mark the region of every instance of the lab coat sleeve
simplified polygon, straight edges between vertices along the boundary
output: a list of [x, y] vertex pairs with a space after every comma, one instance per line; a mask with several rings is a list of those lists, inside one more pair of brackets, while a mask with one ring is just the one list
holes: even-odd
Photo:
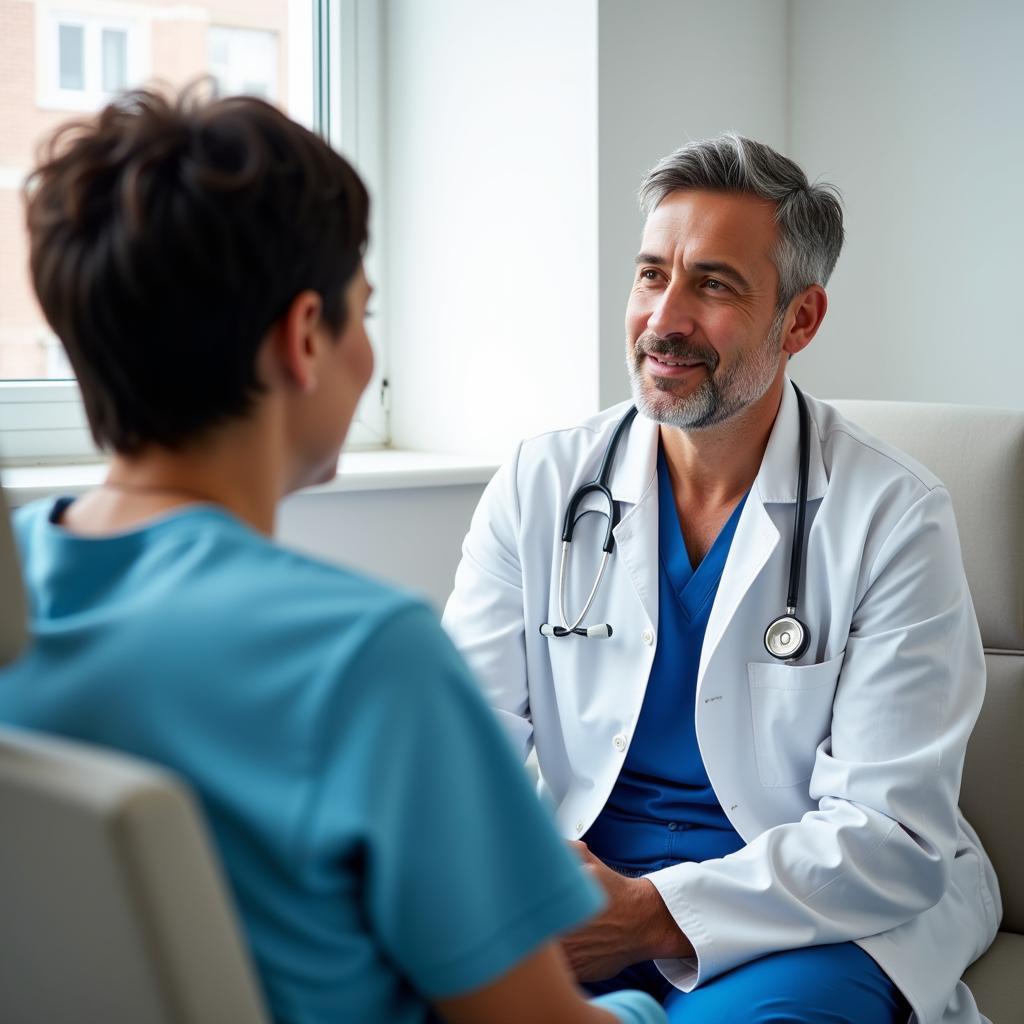
[[708, 862], [679, 864], [648, 876], [697, 952], [693, 960], [658, 961], [659, 968], [679, 989], [688, 990], [738, 965], [772, 952], [809, 945], [855, 940], [896, 927], [937, 903], [946, 890], [958, 839], [958, 798], [965, 748], [984, 695], [984, 654], [963, 570], [949, 493], [937, 486], [909, 507], [880, 546], [852, 621], [833, 706], [831, 734], [818, 745], [809, 787], [817, 808], [796, 821], [768, 829], [735, 854]]
[[524, 622], [523, 574], [518, 544], [520, 513], [519, 496], [516, 482], [520, 448], [510, 460], [499, 469], [486, 488], [476, 510], [462, 548], [462, 557], [456, 573], [454, 589], [443, 614], [443, 625], [474, 672], [486, 700], [494, 710], [522, 761], [532, 749], [533, 735], [528, 696]]

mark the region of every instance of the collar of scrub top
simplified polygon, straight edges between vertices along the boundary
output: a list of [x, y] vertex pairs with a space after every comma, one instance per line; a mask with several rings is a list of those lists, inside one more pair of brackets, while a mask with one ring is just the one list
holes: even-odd
[[[795, 457], [799, 444], [799, 409], [797, 397], [787, 374], [781, 403], [759, 471], [751, 489], [751, 497], [756, 495], [762, 503], [795, 503], [797, 498], [798, 475]], [[641, 414], [635, 418], [622, 443], [623, 452], [616, 459], [611, 476], [610, 489], [617, 502], [636, 505], [655, 487], [657, 476], [657, 459], [660, 436], [659, 425]], [[828, 484], [817, 427], [812, 413], [810, 420], [810, 445], [807, 501], [823, 498]]]

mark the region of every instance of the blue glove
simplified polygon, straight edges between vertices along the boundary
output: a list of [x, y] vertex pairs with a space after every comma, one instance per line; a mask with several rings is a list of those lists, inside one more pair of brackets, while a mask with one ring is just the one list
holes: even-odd
[[613, 1014], [624, 1024], [667, 1024], [668, 1019], [666, 1013], [657, 1001], [646, 993], [634, 990], [622, 990], [593, 999], [593, 1004]]

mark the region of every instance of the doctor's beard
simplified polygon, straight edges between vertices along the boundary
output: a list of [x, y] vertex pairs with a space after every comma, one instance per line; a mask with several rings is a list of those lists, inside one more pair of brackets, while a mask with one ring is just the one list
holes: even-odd
[[[777, 374], [785, 309], [777, 313], [762, 342], [750, 351], [740, 354], [732, 366], [716, 377], [719, 355], [710, 347], [678, 338], [660, 338], [652, 332], [645, 332], [638, 337], [632, 355], [627, 344], [627, 365], [634, 402], [641, 413], [654, 421], [689, 431], [706, 429], [722, 423], [764, 396]], [[707, 371], [705, 379], [688, 395], [678, 396], [673, 393], [674, 382], [669, 378], [646, 380], [642, 370], [643, 359], [648, 354], [679, 361], [704, 363]]]

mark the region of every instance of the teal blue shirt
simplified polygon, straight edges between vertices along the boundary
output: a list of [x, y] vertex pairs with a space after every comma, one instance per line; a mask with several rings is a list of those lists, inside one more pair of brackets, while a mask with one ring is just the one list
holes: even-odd
[[470, 991], [497, 978], [555, 934], [578, 924], [599, 909], [601, 898], [557, 837], [458, 656], [430, 612], [415, 600], [369, 579], [283, 549], [213, 506], [195, 505], [115, 537], [86, 539], [72, 536], [53, 522], [53, 502], [23, 508], [15, 519], [36, 639], [29, 653], [0, 676], [0, 721], [117, 748], [170, 767], [187, 779], [199, 796], [224, 864], [272, 1013], [277, 1021], [403, 1024], [430, 1019], [427, 1000]]

